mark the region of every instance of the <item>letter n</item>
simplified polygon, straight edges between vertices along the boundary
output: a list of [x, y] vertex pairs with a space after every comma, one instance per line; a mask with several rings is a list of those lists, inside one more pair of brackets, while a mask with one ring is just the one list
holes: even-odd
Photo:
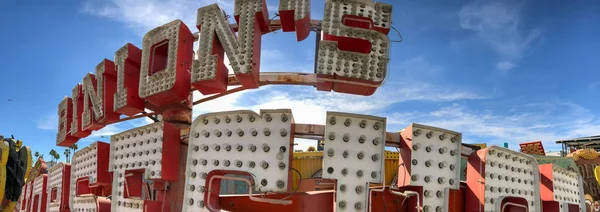
[[71, 128], [71, 135], [78, 138], [83, 138], [89, 136], [92, 132], [89, 130], [83, 130], [82, 126], [82, 120], [84, 104], [84, 98], [83, 89], [81, 84], [77, 84], [73, 89], [72, 94], [72, 102], [73, 108], [72, 113], [73, 113], [72, 117]]
[[235, 35], [226, 18], [223, 11], [215, 4], [203, 7], [198, 9], [197, 26], [200, 31], [199, 44], [199, 59], [194, 62], [192, 73], [192, 85], [199, 91], [204, 94], [209, 94], [221, 92], [227, 90], [227, 79], [228, 71], [223, 63], [224, 51], [227, 55], [234, 73], [242, 85], [247, 88], [257, 88], [259, 83], [261, 36], [269, 31], [268, 10], [267, 12], [265, 0], [236, 0], [234, 16], [238, 24], [238, 34], [239, 38]]
[[108, 123], [114, 122], [119, 119], [119, 114], [114, 112], [114, 95], [116, 92], [116, 83], [117, 79], [114, 62], [105, 59], [96, 66], [96, 75], [90, 74], [89, 73], [85, 76], [83, 81], [84, 103], [84, 108], [82, 124], [84, 130], [98, 130], [104, 127]]

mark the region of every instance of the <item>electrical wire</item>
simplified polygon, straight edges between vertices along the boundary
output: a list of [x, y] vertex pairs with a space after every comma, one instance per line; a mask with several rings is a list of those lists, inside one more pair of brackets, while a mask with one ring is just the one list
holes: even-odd
[[[280, 16], [278, 13], [274, 13], [276, 14], [270, 19], [269, 18], [269, 23], [268, 24], [270, 24], [270, 22], [274, 20], [276, 18]], [[272, 34], [277, 34], [277, 30], [274, 30], [270, 32], [274, 33]], [[269, 30], [271, 30], [270, 28]]]
[[[404, 203], [404, 202], [409, 198], [405, 197], [400, 205], [402, 206]], [[406, 174], [403, 175], [404, 177], [402, 181], [403, 182], [405, 182], [406, 178]], [[404, 163], [402, 163], [398, 165], [398, 169], [401, 167], [399, 166], [404, 166]], [[398, 151], [399, 151], [399, 150], [397, 147]]]
[[[413, 191], [406, 191], [402, 193], [395, 192], [394, 193], [390, 187], [390, 190], [388, 190], [394, 194], [400, 195], [405, 197], [401, 204], [402, 206], [406, 200], [410, 197], [414, 195], [417, 199], [417, 205], [416, 207], [417, 211], [422, 211], [421, 207], [420, 206], [420, 198], [418, 193]], [[406, 166], [404, 165], [406, 164], [402, 163], [398, 165], [398, 169], [401, 166]], [[404, 182], [406, 179], [406, 175], [404, 175], [404, 178], [402, 182]]]
[[[381, 193], [383, 204], [384, 212], [387, 212], [387, 209], [386, 204], [387, 204], [384, 196], [386, 196], [382, 193], [384, 192]], [[385, 182], [383, 182], [384, 184], [384, 188], [385, 186]]]
[[148, 182], [146, 182], [144, 186], [146, 189], [147, 194], [145, 198], [151, 200], [155, 200], [150, 191], [150, 186]]
[[302, 176], [300, 172], [294, 168], [291, 169], [293, 170], [297, 173], [298, 173], [300, 180], [298, 184], [294, 190], [289, 196], [282, 198], [284, 200], [289, 198], [295, 194], [299, 188], [301, 184], [302, 180]]
[[275, 13], [273, 17], [270, 19], [269, 20], [269, 21], [273, 21], [275, 18], [281, 16], [277, 13]]
[[[388, 55], [388, 62], [386, 66], [386, 70], [390, 70], [391, 63], [389, 63], [389, 59], [393, 58], [392, 57], [392, 52], [390, 48]], [[399, 36], [400, 38], [400, 40], [398, 41], [390, 40], [390, 42], [402, 42], [403, 39], [400, 33], [396, 28], [392, 26], [391, 28], [395, 30]], [[388, 80], [389, 76], [385, 76], [380, 86], [381, 87], [385, 85]]]
[[167, 191], [166, 193], [168, 186], [165, 182], [165, 187], [162, 193], [163, 198], [162, 201], [162, 205], [161, 212], [164, 212], [164, 207]]
[[400, 40], [390, 40], [390, 42], [396, 42], [398, 43], [403, 41], [403, 38], [400, 32], [399, 31], [399, 30], [392, 26], [391, 29], [392, 29], [397, 32], [398, 36], [399, 36]]
[[222, 10], [223, 16], [227, 19], [229, 19], [231, 16], [227, 14], [223, 8], [221, 7], [220, 6], [221, 12]]

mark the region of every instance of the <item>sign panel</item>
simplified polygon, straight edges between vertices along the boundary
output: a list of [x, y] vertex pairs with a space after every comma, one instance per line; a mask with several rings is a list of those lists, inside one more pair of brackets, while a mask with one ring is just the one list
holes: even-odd
[[559, 212], [579, 212], [581, 210], [585, 209], [584, 193], [582, 176], [576, 172], [568, 170], [554, 164], [539, 165], [541, 177], [540, 181], [541, 197], [543, 204], [544, 212], [550, 212], [554, 211]]
[[532, 142], [520, 143], [521, 152], [532, 155], [545, 155], [545, 153], [542, 142], [540, 141], [536, 141]]
[[70, 192], [69, 204], [72, 211], [84, 211], [89, 210], [98, 211], [100, 206], [99, 205], [100, 199], [97, 197], [108, 196], [112, 179], [111, 175], [108, 171], [108, 166], [110, 145], [108, 143], [100, 142], [95, 142], [90, 145], [78, 151], [73, 154], [70, 184]]
[[47, 202], [48, 212], [63, 212], [69, 210], [69, 197], [70, 185], [71, 169], [71, 165], [60, 162], [60, 163], [50, 167], [48, 170], [48, 179], [46, 191], [47, 193]]
[[47, 194], [46, 190], [47, 184], [47, 174], [42, 174], [35, 178], [33, 182], [32, 192], [31, 203], [29, 207], [29, 212], [46, 212]]
[[187, 160], [183, 211], [212, 211], [219, 210], [219, 192], [207, 192], [220, 190], [220, 179], [212, 177], [223, 176], [227, 174], [240, 174], [250, 176], [255, 185], [255, 189], [261, 192], [273, 192], [284, 193], [289, 191], [291, 187], [291, 155], [293, 139], [294, 122], [291, 110], [261, 110], [260, 114], [250, 111], [234, 111], [204, 114], [195, 119], [191, 129]]
[[583, 178], [583, 183], [585, 194], [589, 195], [592, 203], [595, 204], [596, 201], [600, 200], [600, 188], [599, 184], [596, 180], [594, 173], [594, 168], [600, 165], [600, 154], [593, 149], [581, 149], [572, 153], [567, 156], [572, 158], [577, 166], [579, 171]]
[[459, 190], [460, 179], [461, 153], [462, 134], [454, 131], [418, 124], [411, 124], [410, 126], [401, 131], [400, 154], [400, 162], [403, 166], [399, 166], [398, 175], [398, 187], [416, 191], [421, 197], [422, 203], [416, 203], [422, 206], [424, 211], [443, 211], [449, 208], [449, 197], [450, 189]]
[[111, 146], [109, 171], [111, 171], [113, 176], [112, 191], [112, 211], [141, 211], [151, 203], [155, 206], [161, 207], [169, 203], [163, 204], [163, 199], [150, 199], [149, 189], [144, 193], [143, 188], [150, 189], [144, 186], [144, 182], [151, 181], [178, 181], [178, 171], [179, 155], [180, 130], [169, 123], [163, 122], [157, 122], [148, 125], [133, 129], [111, 136]]
[[474, 211], [488, 211], [492, 210], [499, 211], [505, 208], [509, 210], [527, 208], [527, 211], [532, 212], [541, 211], [539, 179], [540, 178], [537, 161], [530, 155], [495, 146], [492, 146], [487, 148], [480, 150], [470, 156], [467, 171], [467, 185], [473, 192], [467, 192], [466, 197], [466, 207], [474, 209]]
[[328, 112], [325, 130], [323, 173], [323, 178], [333, 179], [337, 179], [336, 196], [336, 203], [335, 207], [336, 211], [370, 211], [370, 207], [368, 199], [371, 193], [369, 183], [384, 183], [384, 155], [386, 118], [344, 113]]

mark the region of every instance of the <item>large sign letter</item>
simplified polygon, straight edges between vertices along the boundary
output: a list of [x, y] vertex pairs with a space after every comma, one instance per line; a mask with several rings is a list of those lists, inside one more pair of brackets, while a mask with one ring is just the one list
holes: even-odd
[[78, 138], [85, 138], [91, 134], [91, 130], [85, 130], [82, 128], [83, 124], [82, 122], [83, 118], [84, 104], [84, 98], [83, 89], [81, 84], [77, 84], [73, 89], [72, 96], [73, 113], [72, 117], [71, 130], [71, 135]]
[[145, 99], [156, 106], [162, 106], [170, 104], [175, 104], [187, 99], [190, 93], [190, 76], [189, 72], [192, 64], [193, 56], [193, 47], [194, 37], [186, 25], [180, 20], [176, 20], [156, 28], [148, 32], [143, 39], [142, 63], [141, 65], [139, 93], [140, 97]]
[[47, 193], [47, 202], [48, 212], [61, 212], [70, 210], [69, 205], [70, 178], [71, 176], [71, 165], [60, 162], [60, 163], [50, 167], [48, 170], [48, 179], [46, 191]]
[[268, 11], [264, 0], [247, 0], [249, 1], [236, 0], [234, 16], [239, 26], [238, 34], [239, 38], [235, 36], [223, 12], [216, 4], [209, 5], [198, 9], [197, 26], [200, 31], [199, 50], [198, 49], [199, 59], [195, 61], [192, 71], [192, 85], [199, 91], [204, 94], [210, 94], [225, 91], [227, 87], [227, 77], [228, 71], [223, 62], [223, 50], [227, 55], [234, 72], [242, 86], [249, 88], [257, 88], [259, 80], [261, 35], [269, 31]]
[[187, 158], [185, 184], [187, 188], [184, 193], [184, 204], [183, 211], [220, 211], [219, 194], [221, 178], [227, 174], [233, 174], [251, 176], [247, 182], [254, 181], [257, 190], [264, 192], [274, 192], [285, 193], [291, 189], [291, 163], [294, 123], [291, 110], [261, 110], [260, 114], [250, 111], [234, 111], [205, 114], [200, 116], [194, 120], [191, 129]]
[[84, 107], [82, 123], [84, 130], [98, 130], [104, 127], [105, 123], [115, 121], [119, 119], [119, 114], [114, 112], [114, 95], [116, 92], [116, 84], [117, 79], [114, 62], [105, 59], [96, 66], [96, 75], [88, 74], [84, 77], [83, 83], [84, 101]]
[[423, 202], [410, 201], [408, 206], [417, 205], [422, 205], [424, 211], [440, 211], [450, 206], [449, 202], [451, 190], [459, 190], [460, 178], [461, 152], [461, 133], [439, 128], [414, 123], [401, 131], [400, 153], [401, 157], [398, 173], [398, 187], [403, 188], [417, 192], [420, 197], [416, 199]]
[[325, 130], [323, 173], [323, 178], [337, 179], [336, 196], [336, 211], [370, 211], [368, 203], [368, 199], [371, 194], [369, 183], [384, 183], [384, 155], [386, 124], [386, 119], [379, 117], [344, 113], [328, 112]]
[[143, 112], [145, 107], [143, 99], [139, 97], [140, 71], [140, 67], [142, 51], [133, 45], [128, 43], [117, 51], [115, 54], [115, 68], [117, 72], [117, 90], [114, 96], [114, 111], [118, 113], [130, 116]]
[[[178, 177], [178, 173], [180, 134], [180, 130], [170, 123], [164, 122], [158, 122], [130, 130], [111, 136], [111, 146], [109, 171], [113, 171], [112, 211], [149, 211], [145, 208], [153, 208], [157, 211], [168, 211], [169, 205], [168, 199], [158, 198], [166, 195], [166, 189], [158, 184], [167, 181], [177, 181]], [[154, 195], [144, 192], [144, 182], [149, 182], [159, 191]]]
[[108, 171], [110, 144], [102, 142], [96, 142], [78, 151], [73, 154], [71, 171], [69, 205], [72, 211], [92, 211], [103, 212], [110, 211], [110, 201], [105, 197], [110, 195], [112, 180], [111, 174]]
[[583, 184], [583, 178], [579, 173], [565, 169], [555, 164], [545, 164], [543, 165], [539, 165], [540, 177], [541, 175], [540, 184], [540, 189], [543, 208], [545, 212], [581, 211], [585, 210], [585, 202]]
[[279, 11], [280, 18], [282, 29], [282, 31], [287, 32], [296, 31], [297, 41], [301, 41], [307, 38], [310, 32], [310, 0], [280, 0]]
[[41, 212], [46, 211], [47, 195], [46, 189], [47, 185], [47, 174], [41, 174], [35, 178], [33, 185], [32, 192], [31, 204], [28, 211], [35, 212]]
[[20, 198], [20, 207], [19, 205], [20, 211], [27, 211], [28, 209], [28, 207], [27, 207], [31, 201], [31, 196], [32, 190], [33, 180], [28, 183], [25, 183], [22, 189], [22, 192]]
[[71, 135], [71, 126], [73, 119], [73, 103], [71, 98], [65, 97], [59, 105], [58, 110], [58, 132], [56, 138], [56, 145], [61, 146], [69, 146], [77, 142], [78, 138]]
[[370, 2], [365, 4], [364, 1], [356, 0], [345, 1], [341, 0], [332, 0], [326, 2], [325, 13], [322, 25], [323, 39], [319, 44], [317, 67], [318, 80], [317, 89], [328, 91], [333, 90], [337, 92], [365, 95], [373, 94], [386, 77], [389, 51], [389, 40], [387, 34], [390, 30], [392, 6], [387, 4]]
[[467, 168], [467, 185], [469, 189], [466, 194], [466, 207], [473, 211], [504, 211], [521, 210], [525, 207], [528, 212], [534, 212], [541, 211], [540, 194], [540, 176], [537, 161], [530, 155], [495, 146], [491, 146], [471, 154]]

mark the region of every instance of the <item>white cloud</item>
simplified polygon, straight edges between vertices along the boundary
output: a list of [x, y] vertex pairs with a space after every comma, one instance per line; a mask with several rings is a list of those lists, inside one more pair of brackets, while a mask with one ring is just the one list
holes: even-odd
[[[388, 116], [387, 110], [393, 105], [401, 102], [412, 101], [445, 102], [452, 102], [460, 100], [479, 99], [485, 98], [478, 94], [449, 87], [428, 84], [418, 81], [411, 81], [407, 82], [390, 82], [378, 89], [373, 96], [361, 96], [339, 93], [318, 91], [313, 87], [265, 87], [255, 90], [247, 90], [235, 93], [194, 106], [193, 113], [194, 117], [205, 113], [246, 109], [257, 112], [261, 109], [291, 109], [296, 123], [315, 124], [325, 124], [326, 111], [333, 111], [383, 116]], [[316, 146], [315, 141], [303, 139], [296, 139], [296, 149], [306, 150], [310, 146]], [[204, 97], [199, 92], [194, 92], [194, 101]], [[415, 59], [424, 67], [431, 67], [422, 59]]]
[[[394, 105], [402, 102], [413, 101], [440, 102], [452, 102], [462, 100], [482, 99], [487, 97], [480, 94], [446, 85], [441, 77], [443, 68], [432, 64], [424, 57], [418, 56], [400, 62], [389, 71], [388, 81], [371, 96], [362, 96], [331, 92], [318, 91], [313, 87], [290, 87], [272, 86], [238, 92], [207, 102], [194, 106], [193, 113], [194, 117], [205, 113], [247, 109], [257, 112], [261, 109], [291, 109], [297, 123], [316, 124], [325, 124], [326, 111], [334, 111], [384, 116], [390, 115], [388, 110]], [[298, 61], [288, 61], [284, 58], [293, 58], [293, 56], [275, 50], [263, 51], [263, 61], [270, 61], [261, 65], [261, 70], [278, 71], [289, 71], [290, 67], [297, 67], [305, 72], [312, 72], [312, 67], [297, 65]], [[298, 140], [298, 148], [303, 149], [314, 143], [303, 140]], [[199, 92], [194, 92], [194, 101], [204, 97]], [[431, 81], [432, 77], [438, 83], [432, 84], [422, 81], [427, 80]]]
[[576, 104], [559, 102], [524, 105], [508, 114], [495, 111], [483, 110], [475, 110], [463, 105], [457, 104], [428, 111], [419, 111], [400, 113], [394, 113], [388, 117], [388, 123], [397, 128], [402, 128], [413, 122], [444, 128], [463, 133], [463, 143], [484, 143], [500, 145], [505, 142], [509, 143], [511, 149], [518, 149], [518, 143], [541, 140], [547, 149], [557, 150], [561, 147], [554, 142], [558, 140], [600, 134], [600, 119], [589, 111]]
[[110, 124], [112, 125], [108, 125], [101, 129], [97, 131], [93, 131], [91, 135], [89, 137], [93, 138], [96, 137], [105, 137], [107, 138], [113, 135], [121, 132], [124, 131], [117, 126], [119, 124]]
[[[291, 109], [296, 123], [313, 124], [325, 124], [326, 111], [333, 111], [383, 116], [389, 115], [388, 109], [393, 105], [401, 102], [417, 100], [424, 101], [447, 102], [469, 99], [477, 99], [482, 97], [475, 94], [467, 92], [446, 90], [430, 86], [423, 86], [419, 87], [381, 88], [372, 96], [360, 96], [329, 92], [316, 91], [316, 89], [311, 87], [305, 87], [294, 89], [264, 88], [260, 90], [255, 90], [243, 91], [243, 93], [236, 93], [214, 100], [194, 106], [193, 113], [195, 117], [201, 114], [212, 112], [237, 110], [241, 110], [245, 109], [257, 112], [261, 109]], [[305, 150], [310, 145], [315, 145], [314, 141], [299, 139], [295, 142], [299, 144], [296, 148]], [[195, 100], [200, 99], [199, 95], [195, 95]]]
[[77, 142], [80, 144], [80, 148], [81, 150], [82, 146], [86, 146], [94, 142], [99, 141], [110, 143], [110, 136], [117, 134], [129, 129], [129, 128], [124, 129], [120, 126], [124, 123], [117, 123], [115, 124], [108, 125], [101, 129], [97, 131], [93, 131], [91, 135], [87, 137], [81, 139]]
[[442, 66], [438, 66], [430, 63], [425, 57], [421, 56], [416, 56], [403, 61], [396, 61], [395, 65], [392, 68], [394, 74], [399, 75], [413, 79], [429, 79], [434, 76], [441, 74], [443, 70]]
[[464, 29], [471, 30], [477, 32], [479, 38], [487, 42], [499, 55], [503, 61], [496, 64], [496, 68], [502, 71], [506, 71], [515, 67], [517, 62], [523, 57], [525, 52], [531, 47], [533, 42], [539, 40], [543, 34], [541, 28], [535, 28], [521, 31], [519, 25], [521, 21], [520, 12], [521, 14], [522, 4], [511, 3], [504, 1], [487, 1], [477, 0], [466, 5], [459, 11], [459, 24]]
[[[242, 108], [242, 107], [238, 105], [238, 100], [241, 96], [241, 95], [245, 93], [251, 92], [254, 90], [246, 90], [227, 95], [211, 101], [204, 102], [194, 106], [193, 111], [193, 116], [195, 117], [201, 114], [206, 113], [224, 111], [234, 110], [238, 110]], [[193, 91], [193, 100], [196, 101], [206, 97], [209, 97], [199, 93], [198, 91]]]
[[[419, 100], [420, 101], [447, 102], [469, 99], [476, 99], [483, 98], [476, 94], [463, 91], [455, 91], [434, 87], [430, 85], [423, 85], [418, 87], [400, 86], [399, 87], [381, 88], [372, 96], [362, 96], [339, 93], [316, 91], [316, 89], [311, 87], [306, 87], [294, 89], [265, 88], [261, 90], [249, 90], [231, 94], [221, 98], [200, 104], [194, 107], [194, 117], [203, 113], [222, 111], [249, 109], [257, 111], [261, 109], [270, 109], [287, 108], [292, 109], [297, 122], [302, 123], [323, 124], [325, 120], [325, 111], [340, 111], [352, 113], [364, 113], [371, 114], [380, 113], [394, 104], [402, 102]], [[248, 99], [252, 102], [243, 102], [243, 97]], [[199, 99], [201, 95], [195, 95], [195, 100]]]
[[509, 61], [503, 61], [496, 63], [495, 68], [501, 71], [507, 71], [515, 67], [515, 64], [513, 62]]
[[[94, 1], [88, 0], [82, 5], [82, 12], [90, 14], [110, 18], [124, 23], [138, 32], [144, 34], [149, 30], [177, 19], [181, 20], [194, 32], [196, 28], [196, 23], [197, 9], [206, 6], [217, 3], [231, 18], [230, 21], [233, 21], [234, 4], [234, 0], [110, 0], [99, 3]], [[267, 10], [272, 14], [278, 10], [277, 5], [271, 5], [267, 4]]]
[[99, 3], [92, 1], [85, 2], [82, 8], [83, 12], [99, 16], [113, 19], [124, 23], [128, 26], [135, 29], [140, 33], [145, 33], [150, 29], [160, 26], [176, 19], [181, 19], [190, 28], [195, 29], [197, 9], [201, 7], [216, 3], [228, 13], [233, 13], [233, 1], [211, 0], [109, 0], [111, 1]]
[[37, 126], [39, 129], [46, 130], [57, 130], [58, 128], [58, 116], [56, 115], [48, 115], [36, 120]]
[[588, 88], [591, 90], [595, 90], [599, 87], [597, 86], [600, 86], [600, 81], [596, 81], [591, 83], [588, 85]]

